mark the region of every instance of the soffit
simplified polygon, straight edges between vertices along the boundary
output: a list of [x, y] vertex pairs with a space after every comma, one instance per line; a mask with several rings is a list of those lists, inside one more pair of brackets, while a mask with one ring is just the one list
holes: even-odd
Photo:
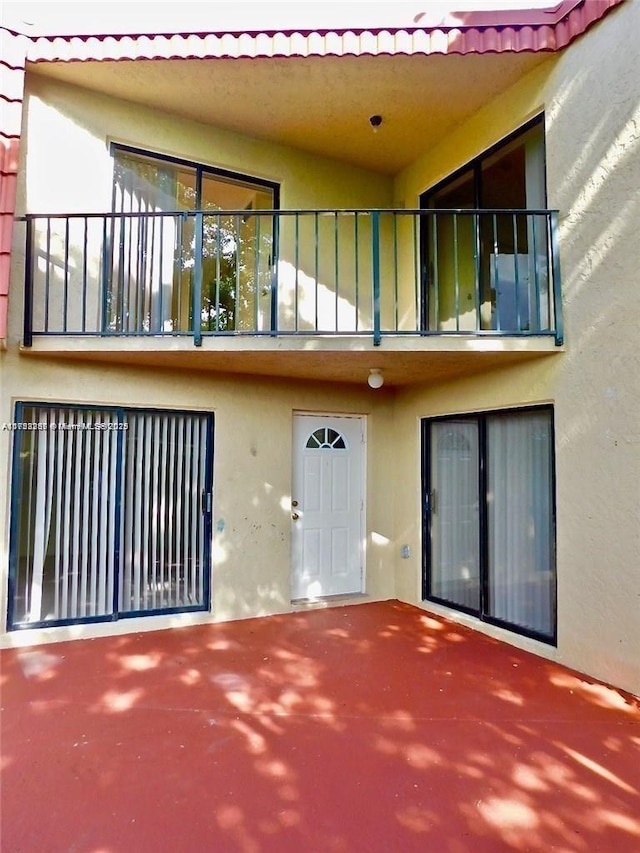
[[[108, 62], [39, 63], [28, 67], [39, 74], [182, 117], [391, 175], [410, 164], [436, 140], [549, 57], [545, 53], [507, 53], [490, 55], [317, 57], [220, 60], [170, 60], [166, 59]], [[373, 113], [383, 115], [383, 126], [374, 134], [368, 120]]]

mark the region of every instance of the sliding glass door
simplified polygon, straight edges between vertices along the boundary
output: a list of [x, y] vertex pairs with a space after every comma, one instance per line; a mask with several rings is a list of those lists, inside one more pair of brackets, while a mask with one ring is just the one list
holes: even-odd
[[[110, 233], [106, 234], [104, 332], [126, 334], [190, 333], [199, 328], [204, 332], [268, 331], [271, 323], [271, 274], [275, 257], [274, 218], [259, 211], [271, 211], [278, 207], [279, 193], [276, 184], [198, 164], [114, 145], [113, 216]], [[201, 304], [194, 309], [193, 294], [196, 270], [201, 274]]]
[[421, 208], [440, 212], [423, 216], [423, 322], [425, 329], [444, 332], [497, 331], [510, 333], [543, 331], [550, 328], [551, 320], [547, 247], [549, 236], [545, 214], [527, 212], [546, 208], [544, 124], [540, 116], [421, 195]]
[[555, 585], [552, 411], [547, 407], [423, 421], [424, 580], [424, 597], [462, 610], [531, 635], [553, 641], [555, 634]]
[[213, 424], [211, 415], [179, 412], [160, 412], [18, 404], [14, 450], [9, 627], [17, 627], [112, 619], [125, 615], [207, 609], [209, 605], [209, 555]]

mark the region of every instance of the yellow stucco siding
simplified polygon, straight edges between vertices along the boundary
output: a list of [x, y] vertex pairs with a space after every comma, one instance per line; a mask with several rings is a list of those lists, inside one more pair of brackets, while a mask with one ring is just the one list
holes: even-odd
[[[368, 451], [371, 461], [381, 456], [391, 417], [384, 404], [385, 394], [374, 397], [365, 386], [356, 390], [325, 385], [320, 389], [300, 383], [179, 373], [55, 362], [36, 362], [17, 356], [16, 348], [22, 335], [23, 229], [16, 237], [12, 268], [13, 295], [10, 312], [10, 351], [3, 354], [2, 420], [11, 423], [16, 399], [211, 411], [215, 413], [215, 494], [212, 555], [212, 613], [180, 617], [179, 622], [252, 616], [290, 609], [290, 565], [291, 433], [293, 411], [363, 414], [367, 420]], [[111, 209], [113, 172], [109, 143], [116, 142], [280, 183], [282, 208], [389, 207], [392, 185], [389, 178], [212, 127], [201, 125], [31, 74], [27, 79], [18, 213], [103, 212]], [[380, 496], [389, 493], [373, 471], [368, 474], [366, 591], [369, 598], [393, 597], [393, 569], [389, 509]], [[88, 270], [92, 288], [86, 314], [99, 316], [100, 234], [90, 233], [89, 244], [92, 259]], [[8, 545], [11, 432], [0, 432], [6, 489], [2, 490], [3, 548]], [[41, 228], [39, 244], [58, 251], [60, 261], [51, 278], [51, 292], [63, 279], [64, 246], [56, 229], [49, 238]], [[77, 306], [79, 266], [71, 251], [68, 285]], [[54, 629], [57, 638], [95, 634], [102, 627]], [[292, 264], [294, 254], [286, 232], [282, 234], [281, 264]], [[159, 617], [136, 625], [145, 629], [176, 624], [176, 617]], [[300, 275], [315, 276], [313, 257], [300, 257]], [[62, 310], [60, 287], [50, 306], [50, 319]], [[114, 630], [127, 631], [137, 626], [123, 622]], [[30, 642], [51, 632], [30, 632]], [[36, 305], [35, 319], [42, 319], [43, 305]], [[2, 606], [6, 613], [6, 583], [2, 590]], [[20, 635], [12, 634], [7, 641], [20, 643]], [[7, 566], [8, 552], [1, 554], [2, 566]], [[79, 247], [84, 237], [80, 232], [75, 238]]]
[[[109, 144], [115, 142], [279, 183], [281, 209], [388, 208], [393, 200], [391, 178], [211, 126], [207, 126], [65, 84], [31, 73], [27, 79], [23, 136], [30, 141], [23, 148], [23, 181], [18, 203], [18, 213], [103, 213], [112, 210], [113, 164]], [[280, 296], [279, 323], [281, 329], [314, 328], [316, 323], [322, 330], [371, 328], [371, 252], [370, 221], [359, 216], [357, 244], [354, 216], [283, 217], [279, 229], [278, 275]], [[87, 247], [88, 300], [85, 308], [89, 326], [100, 328], [101, 220], [89, 220]], [[42, 253], [50, 252], [56, 261], [50, 283], [60, 285], [66, 252], [64, 219], [52, 223], [54, 233], [47, 235], [45, 221], [36, 223], [36, 243]], [[71, 220], [69, 290], [78, 294], [83, 268], [83, 220]], [[51, 287], [50, 322], [62, 326], [62, 287]], [[45, 292], [43, 264], [36, 266], [35, 292]], [[44, 300], [36, 300], [34, 322], [40, 329], [44, 320]], [[393, 293], [389, 291], [385, 303], [386, 317], [392, 318]], [[270, 220], [261, 217], [262, 233], [271, 228]], [[382, 223], [389, 243], [389, 222]], [[165, 219], [168, 231], [174, 226], [173, 220]], [[385, 252], [387, 269], [393, 254]], [[71, 309], [70, 321], [80, 322]], [[358, 268], [358, 297], [354, 272]]]
[[[543, 109], [545, 113], [548, 205], [560, 210], [560, 240], [567, 353], [520, 368], [513, 368], [436, 387], [402, 391], [396, 402], [397, 445], [401, 454], [397, 472], [406, 488], [398, 491], [397, 517], [415, 521], [396, 534], [413, 545], [413, 562], [397, 560], [396, 593], [412, 603], [420, 603], [418, 426], [423, 417], [548, 402], [554, 403], [557, 502], [558, 658], [577, 668], [637, 691], [640, 686], [640, 585], [638, 567], [640, 548], [640, 397], [637, 378], [640, 373], [637, 322], [640, 311], [638, 226], [640, 211], [640, 72], [634, 59], [635, 36], [640, 26], [640, 3], [628, 3], [564, 53], [549, 60], [443, 140], [396, 179], [396, 203], [415, 204], [419, 194]], [[584, 73], [599, 56], [598, 73]], [[532, 648], [530, 642], [515, 638], [515, 642]], [[504, 638], [504, 632], [483, 628]]]
[[[212, 562], [212, 613], [180, 617], [160, 616], [141, 621], [136, 627], [151, 629], [192, 620], [226, 620], [291, 610], [290, 578], [291, 550], [292, 421], [294, 412], [362, 415], [367, 421], [366, 528], [366, 599], [385, 599], [394, 597], [393, 548], [393, 507], [385, 467], [378, 464], [393, 437], [392, 414], [385, 393], [374, 394], [370, 389], [246, 378], [142, 370], [125, 367], [35, 362], [4, 352], [2, 367], [5, 378], [0, 415], [1, 423], [13, 422], [15, 400], [122, 406], [127, 407], [214, 412], [215, 418], [213, 474], [214, 486]], [[4, 466], [2, 495], [3, 543], [9, 542], [9, 465]], [[59, 639], [96, 634], [105, 628], [90, 626], [53, 629]], [[6, 635], [5, 642], [33, 642], [48, 635], [37, 630]], [[10, 459], [12, 432], [0, 429], [0, 448], [3, 459]], [[124, 619], [115, 629], [128, 632], [134, 627]], [[3, 582], [1, 605], [6, 614], [7, 587]], [[8, 554], [1, 554], [2, 565], [6, 567]]]
[[288, 209], [307, 208], [390, 207], [392, 200], [392, 181], [388, 177], [233, 132], [177, 117], [29, 73], [27, 77], [24, 131], [30, 143], [25, 147], [28, 160], [27, 196], [20, 199], [19, 212], [60, 212], [61, 199], [65, 199], [65, 211], [99, 211], [110, 210], [113, 172], [108, 143], [115, 142], [281, 183], [281, 206]]

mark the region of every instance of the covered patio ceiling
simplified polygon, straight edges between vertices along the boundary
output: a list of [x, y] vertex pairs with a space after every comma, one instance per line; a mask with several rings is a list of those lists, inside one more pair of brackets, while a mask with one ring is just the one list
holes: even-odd
[[[315, 56], [307, 57], [219, 59], [169, 59], [30, 63], [29, 71], [175, 115], [393, 176], [410, 164], [441, 137], [541, 63], [554, 61], [547, 53], [499, 53], [478, 55]], [[384, 121], [375, 134], [368, 119], [377, 113]]]
[[444, 853], [535, 853], [545, 851], [635, 853], [640, 847], [640, 710], [636, 700], [589, 678], [408, 605], [393, 601], [314, 610], [250, 620], [2, 651], [2, 849], [120, 853], [151, 850], [336, 853], [436, 851]]

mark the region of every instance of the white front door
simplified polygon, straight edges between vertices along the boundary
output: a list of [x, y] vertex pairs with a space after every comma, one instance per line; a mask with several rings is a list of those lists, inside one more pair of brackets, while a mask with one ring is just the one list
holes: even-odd
[[362, 417], [295, 415], [294, 419], [293, 442], [292, 533], [292, 599], [304, 599], [363, 592], [364, 487], [364, 421]]

